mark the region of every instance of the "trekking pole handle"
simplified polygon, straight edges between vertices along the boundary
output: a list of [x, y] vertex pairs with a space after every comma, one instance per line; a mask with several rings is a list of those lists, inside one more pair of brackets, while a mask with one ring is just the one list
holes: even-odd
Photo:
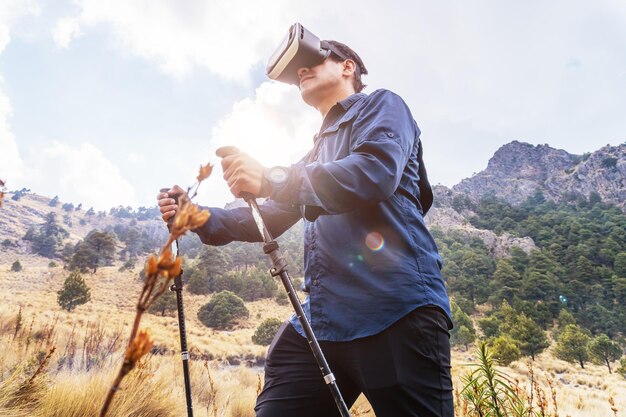
[[[174, 256], [174, 257], [178, 255], [179, 254], [178, 245], [178, 240], [177, 240], [173, 242], [172, 241], [171, 249]], [[171, 197], [175, 200], [175, 204], [178, 204], [178, 200], [181, 195], [185, 194], [181, 191], [169, 197]], [[174, 220], [174, 215], [167, 220], [167, 225], [168, 231], [172, 232], [171, 231], [171, 226]], [[161, 188], [159, 191], [162, 193], [168, 193], [170, 189], [169, 187], [167, 188]]]

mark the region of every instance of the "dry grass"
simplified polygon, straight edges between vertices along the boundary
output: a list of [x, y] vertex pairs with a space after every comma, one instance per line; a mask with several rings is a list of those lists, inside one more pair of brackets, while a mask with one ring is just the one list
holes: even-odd
[[[0, 362], [0, 416], [95, 416], [121, 360], [140, 285], [135, 272], [118, 272], [116, 267], [105, 268], [85, 277], [92, 290], [92, 301], [69, 313], [60, 310], [56, 303], [56, 293], [68, 272], [23, 260], [25, 269], [18, 273], [9, 273], [10, 263], [0, 265]], [[210, 297], [185, 294], [188, 339], [193, 359], [190, 365], [193, 391], [195, 415], [214, 417], [253, 416], [254, 402], [259, 388], [260, 369], [231, 365], [238, 362], [264, 357], [266, 348], [252, 344], [250, 339], [256, 327], [265, 319], [271, 317], [287, 318], [291, 312], [290, 306], [280, 306], [273, 301], [265, 300], [247, 304], [251, 318], [231, 331], [212, 331], [197, 321], [196, 312]], [[129, 375], [113, 403], [110, 416], [184, 416], [185, 402], [176, 317], [145, 315], [144, 326], [149, 328], [162, 355], [152, 356]], [[549, 410], [553, 409], [553, 400], [548, 381], [552, 381], [558, 404], [558, 415], [562, 417], [605, 416], [626, 416], [626, 381], [618, 374], [609, 375], [606, 367], [589, 364], [584, 369], [553, 358], [549, 353], [543, 353], [533, 364], [533, 377], [542, 389]], [[523, 361], [501, 369], [518, 382], [521, 388], [529, 387], [531, 372]], [[468, 369], [462, 365], [476, 361], [471, 348], [470, 352], [453, 352], [453, 376], [456, 386], [460, 385], [458, 377]], [[352, 408], [352, 416], [374, 416], [364, 396]], [[19, 390], [34, 374], [53, 345], [57, 348], [46, 365], [27, 389]], [[536, 404], [537, 395], [535, 391], [532, 397]], [[20, 306], [23, 314], [18, 322]]]

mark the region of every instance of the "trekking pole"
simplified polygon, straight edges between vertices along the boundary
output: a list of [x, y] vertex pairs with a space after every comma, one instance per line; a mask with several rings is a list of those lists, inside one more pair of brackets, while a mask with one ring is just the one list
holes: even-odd
[[287, 265], [280, 251], [278, 243], [274, 241], [262, 218], [259, 208], [254, 197], [247, 193], [241, 193], [242, 198], [247, 202], [252, 212], [253, 217], [264, 242], [263, 251], [271, 260], [272, 266], [269, 273], [274, 277], [279, 276], [305, 333], [308, 342], [325, 381], [329, 388], [342, 417], [350, 417], [350, 412], [336, 383], [336, 380], [325, 358], [308, 320], [303, 310], [298, 296], [294, 288], [286, 268]]
[[[183, 372], [186, 398], [187, 412], [187, 417], [193, 417], [193, 411], [191, 391], [189, 367], [189, 357], [187, 343], [186, 330], [183, 301], [182, 291], [183, 287], [182, 276], [183, 272], [181, 268], [180, 274], [174, 278], [174, 282], [170, 287], [170, 291], [174, 291], [176, 294], [179, 332], [181, 345], [181, 351], [183, 367]], [[180, 254], [179, 249], [179, 244], [178, 239], [172, 243], [171, 247], [172, 253], [174, 258]], [[171, 197], [178, 203], [178, 197], [182, 194], [178, 193]], [[173, 217], [168, 220], [168, 230], [170, 230]], [[159, 191], [166, 194], [169, 190], [169, 188], [163, 188]]]

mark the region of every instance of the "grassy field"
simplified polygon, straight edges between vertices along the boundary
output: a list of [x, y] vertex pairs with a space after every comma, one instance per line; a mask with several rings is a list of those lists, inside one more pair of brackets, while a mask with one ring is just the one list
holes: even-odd
[[[118, 272], [116, 267], [103, 268], [84, 277], [92, 292], [92, 301], [70, 313], [61, 310], [56, 303], [56, 294], [67, 274], [61, 267], [49, 268], [46, 260], [34, 256], [20, 259], [24, 268], [21, 272], [9, 272], [12, 260], [0, 259], [0, 376], [0, 416], [95, 416], [118, 368], [134, 312], [134, 304], [141, 285], [135, 272]], [[197, 309], [211, 297], [185, 294], [190, 350], [194, 359], [190, 364], [196, 416], [253, 416], [254, 400], [264, 378], [260, 368], [242, 365], [263, 359], [266, 347], [254, 345], [250, 339], [257, 326], [267, 317], [287, 318], [291, 311], [290, 306], [279, 306], [272, 299], [248, 303], [250, 318], [230, 331], [214, 331], [203, 326], [196, 317]], [[589, 364], [584, 369], [553, 358], [547, 351], [531, 365], [521, 360], [503, 369], [538, 405], [542, 400], [549, 415], [578, 417], [587, 416], [626, 416], [626, 382], [621, 375], [609, 375], [606, 367]], [[150, 329], [159, 353], [149, 357], [122, 382], [122, 389], [115, 397], [109, 416], [178, 416], [186, 414], [180, 361], [177, 323], [175, 317], [163, 317], [147, 314], [140, 327]], [[453, 351], [453, 371], [456, 387], [461, 388], [459, 377], [470, 369], [466, 365], [475, 362], [475, 348], [465, 352]], [[353, 409], [354, 416], [374, 416], [365, 399], [361, 397]], [[539, 387], [528, 393], [531, 378]], [[456, 415], [467, 415], [459, 408]]]

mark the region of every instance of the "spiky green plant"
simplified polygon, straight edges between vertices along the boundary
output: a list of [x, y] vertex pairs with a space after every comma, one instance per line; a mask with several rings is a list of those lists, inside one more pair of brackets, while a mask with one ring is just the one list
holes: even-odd
[[524, 392], [519, 388], [517, 383], [504, 373], [495, 368], [495, 360], [492, 353], [483, 341], [478, 348], [478, 363], [471, 365], [473, 369], [460, 378], [463, 385], [460, 395], [461, 400], [465, 402], [466, 416], [471, 417], [533, 417], [537, 415], [534, 411]]

